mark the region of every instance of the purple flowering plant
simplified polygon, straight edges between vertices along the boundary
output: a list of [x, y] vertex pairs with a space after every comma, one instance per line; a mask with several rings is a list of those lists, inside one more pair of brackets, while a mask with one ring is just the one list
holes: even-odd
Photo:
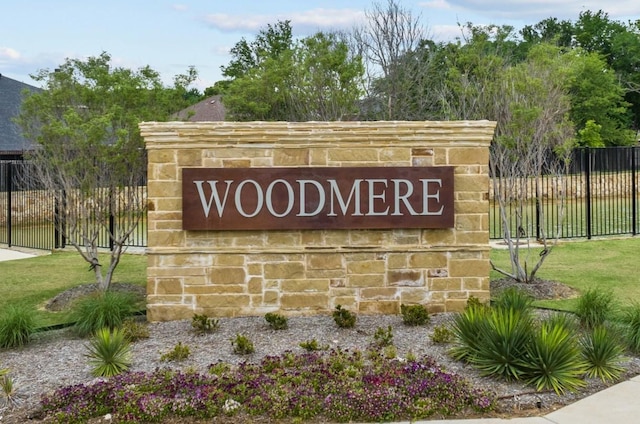
[[266, 356], [258, 363], [243, 362], [237, 366], [223, 366], [219, 363], [209, 367], [215, 374], [185, 373], [167, 368], [159, 369], [149, 373], [129, 372], [93, 383], [63, 387], [41, 399], [44, 413], [56, 423], [80, 423], [109, 413], [121, 423], [160, 422], [167, 417], [184, 417], [211, 418], [221, 415], [243, 414], [269, 418], [324, 419], [338, 422], [361, 421], [377, 422], [451, 416], [466, 410], [482, 412], [493, 410], [495, 394], [473, 389], [464, 379], [441, 369], [433, 360], [427, 357], [414, 361], [403, 361], [381, 357], [366, 361], [362, 352], [335, 349], [327, 352], [309, 352], [298, 354], [287, 352], [277, 356]]

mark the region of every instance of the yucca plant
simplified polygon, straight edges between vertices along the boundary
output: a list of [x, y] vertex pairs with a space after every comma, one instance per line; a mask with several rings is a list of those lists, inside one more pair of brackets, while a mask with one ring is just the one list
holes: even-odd
[[112, 330], [105, 327], [97, 331], [90, 341], [87, 357], [90, 358], [90, 363], [93, 367], [92, 374], [95, 376], [109, 377], [120, 374], [128, 369], [131, 363], [131, 358], [130, 343], [126, 338], [122, 330], [116, 328]]
[[582, 354], [586, 362], [586, 368], [585, 373], [588, 378], [598, 378], [605, 382], [618, 380], [624, 371], [622, 364], [624, 350], [616, 335], [605, 326], [601, 325], [594, 328], [581, 337], [580, 342], [582, 349]]
[[509, 381], [520, 379], [522, 372], [526, 349], [530, 342], [533, 332], [533, 323], [530, 314], [514, 309], [497, 308], [491, 309], [484, 319], [479, 322], [475, 353], [469, 358], [469, 362], [485, 376], [495, 376], [503, 378]]
[[615, 308], [613, 293], [610, 291], [606, 291], [600, 288], [594, 288], [588, 290], [578, 298], [575, 312], [579, 319], [581, 325], [586, 328], [589, 329], [602, 325], [612, 316]]
[[624, 339], [627, 346], [634, 354], [640, 353], [640, 303], [636, 303], [624, 310], [621, 320], [624, 326], [623, 329]]
[[6, 307], [0, 316], [0, 348], [9, 348], [22, 347], [30, 341], [37, 328], [37, 322], [35, 317], [36, 311], [25, 306], [21, 305], [11, 305]]
[[480, 326], [487, 320], [487, 316], [490, 312], [489, 308], [480, 304], [471, 303], [460, 313], [455, 315], [452, 323], [451, 330], [454, 336], [455, 344], [450, 353], [454, 359], [466, 361], [473, 357], [479, 348], [480, 338]]
[[130, 294], [106, 291], [80, 300], [75, 306], [72, 313], [72, 318], [75, 323], [74, 328], [78, 335], [82, 337], [88, 336], [103, 328], [113, 329], [121, 327], [125, 319], [135, 312], [137, 300], [134, 296]]
[[559, 320], [543, 322], [534, 333], [530, 342], [527, 346], [525, 359], [523, 363], [523, 377], [527, 383], [533, 385], [538, 390], [552, 389], [559, 394], [563, 394], [566, 390], [573, 391], [585, 385], [581, 377], [585, 370], [585, 364], [581, 354], [579, 345], [569, 326]]

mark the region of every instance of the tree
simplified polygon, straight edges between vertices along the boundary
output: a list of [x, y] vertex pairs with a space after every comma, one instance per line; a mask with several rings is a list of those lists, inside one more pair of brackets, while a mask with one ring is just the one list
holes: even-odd
[[[358, 54], [364, 58], [369, 84], [369, 103], [379, 104], [370, 108], [376, 113], [370, 118], [391, 120], [398, 119], [406, 119], [406, 110], [402, 104], [405, 93], [415, 91], [415, 83], [420, 80], [406, 77], [414, 75], [423, 75], [423, 66], [425, 62], [422, 57], [415, 58], [415, 52], [424, 37], [424, 31], [419, 22], [419, 17], [413, 16], [410, 10], [402, 8], [395, 0], [388, 0], [386, 5], [374, 3], [372, 10], [366, 12], [367, 21], [364, 26], [355, 30], [353, 36]], [[421, 52], [427, 52], [423, 48]]]
[[[559, 238], [564, 209], [563, 177], [565, 173], [569, 155], [575, 143], [573, 125], [569, 119], [570, 101], [564, 82], [566, 69], [557, 48], [549, 45], [541, 44], [531, 50], [527, 60], [506, 70], [499, 78], [500, 90], [496, 91], [495, 103], [498, 120], [495, 139], [490, 148], [490, 168], [492, 176], [494, 201], [498, 202], [504, 239], [509, 250], [511, 269], [493, 268], [503, 274], [520, 282], [530, 283], [535, 282], [535, 276]], [[547, 232], [546, 209], [541, 206], [540, 189], [545, 178], [555, 182], [555, 202], [550, 206], [558, 209], [556, 227]], [[533, 217], [528, 205], [535, 200], [539, 233], [532, 234]], [[538, 254], [533, 255], [528, 243], [533, 236], [543, 245]], [[525, 251], [520, 247], [523, 240], [527, 242]]]
[[294, 42], [291, 37], [291, 30], [288, 21], [269, 26], [260, 32], [254, 41], [250, 43], [243, 39], [232, 49], [233, 59], [229, 66], [223, 68], [225, 75], [234, 78], [225, 83], [216, 84], [222, 88], [223, 98], [228, 115], [235, 120], [301, 121], [310, 120], [338, 120], [355, 112], [360, 93], [363, 70], [360, 58], [350, 52], [347, 44], [338, 33], [320, 33]]
[[[56, 192], [64, 223], [56, 223], [68, 241], [90, 265], [100, 289], [107, 290], [125, 247], [125, 242], [145, 214], [146, 202], [143, 195], [135, 187], [144, 181], [146, 173], [146, 160], [143, 140], [137, 127], [140, 121], [165, 120], [173, 113], [187, 105], [188, 86], [197, 76], [195, 69], [190, 68], [187, 74], [176, 76], [173, 89], [164, 87], [157, 72], [146, 66], [136, 71], [111, 67], [111, 56], [104, 52], [99, 56], [85, 60], [67, 59], [56, 71], [42, 70], [32, 78], [43, 83], [46, 89], [25, 98], [18, 120], [26, 137], [38, 145], [28, 156], [35, 166], [34, 178], [46, 189]], [[107, 266], [101, 262], [98, 249], [98, 237], [106, 231], [112, 247]], [[118, 222], [112, 232], [109, 222], [116, 202], [120, 204]]]

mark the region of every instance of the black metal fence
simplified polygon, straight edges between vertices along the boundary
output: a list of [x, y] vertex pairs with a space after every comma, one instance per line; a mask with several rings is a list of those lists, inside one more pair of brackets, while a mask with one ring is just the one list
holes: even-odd
[[[64, 226], [67, 221], [61, 205], [67, 204], [69, 196], [64, 192], [47, 190], [29, 177], [32, 165], [27, 161], [13, 160], [15, 161], [0, 161], [0, 244], [11, 246], [49, 250], [65, 247], [69, 241], [64, 238]], [[113, 207], [106, 218], [104, 229], [98, 234], [97, 243], [100, 248], [113, 248], [108, 232], [115, 233], [118, 227], [128, 227], [131, 222], [126, 222], [130, 215], [120, 197], [116, 195], [113, 199]], [[127, 241], [127, 247], [146, 247], [146, 216], [144, 216]], [[141, 185], [127, 189], [137, 191], [139, 199], [146, 198], [146, 185]], [[93, 195], [104, 196], [111, 195], [107, 189]]]
[[[638, 165], [640, 161], [640, 147], [616, 147], [614, 148], [582, 148], [574, 150], [566, 173], [558, 177], [550, 176], [529, 180], [519, 186], [524, 188], [527, 201], [523, 204], [510, 203], [505, 206], [507, 216], [520, 215], [522, 224], [520, 228], [510, 227], [513, 235], [516, 231], [522, 238], [539, 239], [545, 235], [550, 239], [557, 234], [560, 238], [590, 238], [598, 236], [627, 235], [637, 235], [639, 230], [638, 191]], [[495, 239], [503, 239], [503, 227], [498, 203], [491, 195], [490, 222], [490, 238]], [[498, 179], [495, 186], [499, 190], [504, 186], [504, 182]]]
[[[574, 150], [567, 172], [560, 177], [548, 176], [529, 180], [525, 185], [527, 202], [520, 205], [506, 204], [506, 212], [510, 217], [518, 213], [523, 221], [519, 229], [511, 222], [509, 230], [529, 239], [538, 239], [543, 235], [553, 237], [556, 233], [561, 238], [590, 238], [598, 236], [625, 235], [636, 235], [640, 230], [639, 193], [640, 183], [638, 169], [640, 162], [640, 147], [621, 147], [617, 148], [583, 148]], [[64, 247], [67, 242], [58, 230], [66, 218], [60, 214], [59, 202], [64, 201], [63, 194], [45, 190], [26, 177], [29, 172], [29, 163], [25, 161], [0, 161], [0, 244], [47, 250]], [[503, 239], [503, 227], [498, 204], [491, 195], [489, 217], [490, 239]], [[113, 210], [109, 215], [109, 230], [114, 231], [117, 226], [126, 226], [127, 213], [122, 212], [123, 205], [116, 199]], [[146, 216], [128, 239], [128, 246], [146, 247]], [[110, 248], [108, 232], [106, 228], [99, 236], [98, 243], [100, 247]], [[146, 187], [142, 185], [131, 189], [140, 190], [140, 197], [146, 197]], [[501, 182], [498, 178], [496, 187], [500, 190]]]

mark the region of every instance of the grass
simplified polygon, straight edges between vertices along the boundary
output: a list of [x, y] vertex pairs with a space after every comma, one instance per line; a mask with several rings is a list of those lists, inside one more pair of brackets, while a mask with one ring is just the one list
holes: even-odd
[[[618, 239], [602, 239], [586, 241], [562, 241], [552, 252], [548, 257], [537, 275], [540, 278], [559, 281], [584, 293], [590, 289], [599, 288], [605, 290], [611, 290], [615, 299], [619, 300], [622, 306], [627, 306], [640, 299], [640, 276], [635, 258], [640, 250], [640, 238], [629, 237]], [[577, 299], [565, 299], [549, 301], [536, 301], [535, 305], [557, 309], [574, 311], [577, 305]], [[498, 266], [507, 268], [509, 264], [509, 255], [506, 249], [494, 249], [491, 253], [491, 258]], [[533, 266], [541, 249], [537, 248], [530, 250], [530, 266]], [[502, 278], [499, 273], [491, 271], [491, 279]], [[521, 248], [521, 253], [527, 251]]]
[[[81, 284], [94, 283], [95, 279], [87, 264], [76, 251], [58, 251], [48, 255], [12, 261], [0, 262], [0, 311], [9, 305], [18, 304], [38, 309], [37, 321], [46, 326], [68, 322], [67, 314], [60, 312], [47, 312], [44, 308], [45, 303], [56, 295], [70, 288]], [[114, 274], [113, 282], [126, 282], [146, 286], [146, 257], [142, 255], [124, 254]], [[104, 255], [101, 259], [102, 263], [108, 263], [108, 255]]]

